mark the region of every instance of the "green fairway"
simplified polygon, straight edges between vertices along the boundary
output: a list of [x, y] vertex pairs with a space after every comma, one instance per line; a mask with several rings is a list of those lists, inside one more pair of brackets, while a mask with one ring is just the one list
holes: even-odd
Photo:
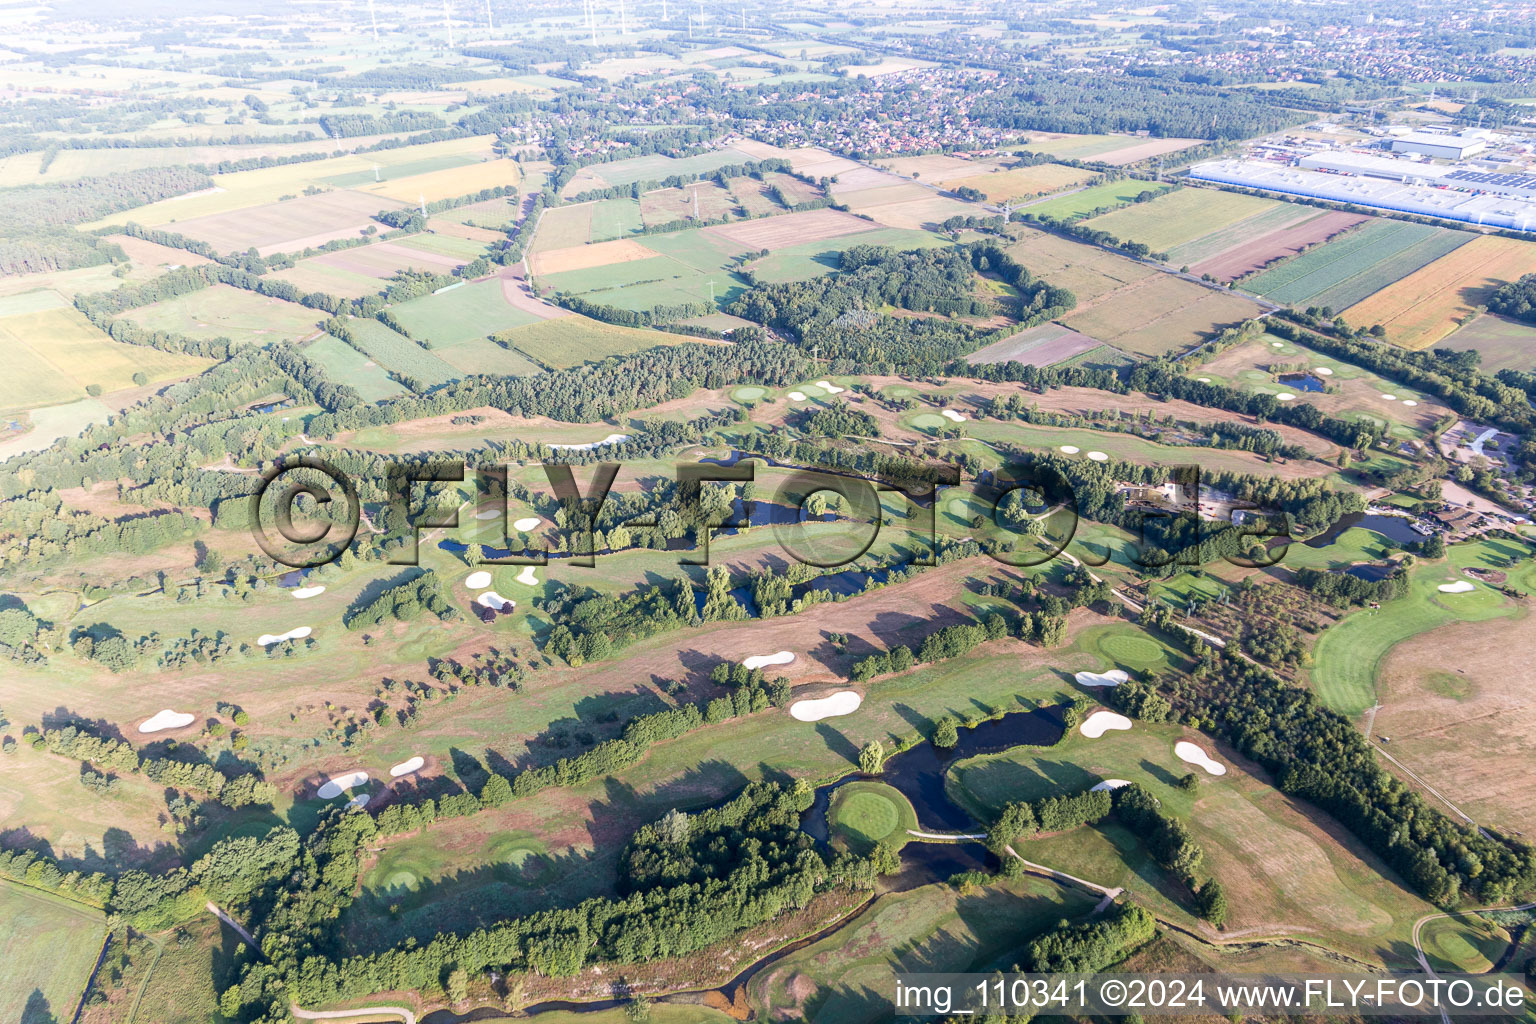
[[1468, 914], [1454, 917], [1444, 917], [1427, 922], [1421, 930], [1420, 938], [1426, 955], [1436, 969], [1450, 972], [1483, 973], [1491, 970], [1508, 948], [1512, 937], [1506, 929], [1479, 915]]
[[873, 1024], [891, 1019], [890, 980], [894, 971], [962, 971], [1012, 967], [1025, 943], [1064, 917], [1077, 917], [1092, 907], [1093, 896], [1040, 879], [1028, 878], [1010, 882], [998, 882], [966, 894], [940, 884], [880, 897], [840, 931], [777, 962], [751, 980], [752, 1004], [764, 1008], [768, 1020], [802, 1020], [808, 1024]]
[[833, 795], [828, 811], [829, 833], [857, 852], [864, 852], [879, 844], [894, 850], [899, 849], [911, 839], [907, 830], [917, 830], [919, 826], [914, 808], [905, 796], [891, 786], [876, 781], [857, 781], [840, 787]]
[[[1505, 569], [1510, 558], [1529, 559], [1529, 547], [1509, 540], [1487, 539], [1451, 547], [1445, 560], [1417, 565], [1410, 573], [1408, 594], [1377, 609], [1358, 609], [1322, 635], [1314, 648], [1312, 682], [1323, 703], [1346, 714], [1358, 714], [1376, 702], [1376, 672], [1391, 648], [1402, 641], [1454, 620], [1475, 621], [1526, 614], [1526, 609], [1480, 581], [1467, 593], [1443, 593], [1437, 587], [1471, 580], [1459, 570], [1470, 565]], [[1527, 560], [1518, 572], [1510, 572], [1510, 584], [1530, 593], [1536, 564]]]
[[28, 1024], [49, 1024], [71, 1020], [98, 955], [104, 935], [103, 915], [97, 910], [54, 896], [7, 882], [0, 882], [0, 961], [6, 965], [0, 980], [0, 1019]]

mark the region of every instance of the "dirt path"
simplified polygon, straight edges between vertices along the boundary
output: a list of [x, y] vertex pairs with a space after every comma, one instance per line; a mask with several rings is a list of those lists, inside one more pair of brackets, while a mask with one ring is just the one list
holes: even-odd
[[367, 1016], [374, 1017], [381, 1015], [400, 1019], [406, 1024], [416, 1024], [416, 1018], [413, 1011], [403, 1008], [383, 1006], [330, 1011], [310, 1011], [302, 1009], [296, 1004], [290, 1004], [290, 1011], [295, 1017], [308, 1020], [320, 1020], [354, 1018]]
[[260, 948], [252, 936], [242, 925], [210, 900], [205, 906], [208, 911], [214, 914], [225, 924], [234, 930], [248, 946], [259, 952]]
[[572, 315], [568, 310], [542, 301], [532, 294], [526, 279], [523, 265], [519, 263], [510, 267], [503, 268], [499, 275], [503, 297], [509, 305], [544, 320], [559, 318]]

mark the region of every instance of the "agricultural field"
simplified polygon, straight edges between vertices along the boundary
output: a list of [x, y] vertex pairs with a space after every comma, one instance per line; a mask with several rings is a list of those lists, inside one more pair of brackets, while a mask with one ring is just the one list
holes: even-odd
[[72, 1018], [93, 968], [105, 934], [104, 917], [98, 910], [7, 881], [0, 881], [0, 954], [8, 967], [0, 978], [0, 1017], [23, 1024], [52, 1024]]
[[1051, 323], [1038, 326], [993, 343], [969, 355], [966, 360], [974, 365], [1019, 361], [1041, 366], [1047, 366], [1066, 361], [1099, 347], [1101, 343], [1097, 340], [1078, 333], [1058, 324]]
[[1155, 252], [1169, 252], [1172, 264], [1190, 262], [1185, 255], [1174, 255], [1177, 248], [1212, 233], [1277, 209], [1289, 212], [1291, 208], [1276, 201], [1238, 193], [1185, 187], [1167, 192], [1148, 202], [1135, 204], [1085, 221], [1085, 226], [1108, 232], [1120, 239], [1144, 243]]
[[200, 339], [226, 337], [238, 345], [275, 340], [297, 340], [315, 333], [323, 314], [316, 310], [221, 284], [215, 285], [127, 312], [124, 317], [148, 329], [178, 332]]
[[973, 188], [983, 193], [988, 202], [997, 203], [1007, 200], [1045, 195], [1083, 184], [1094, 176], [1093, 171], [1057, 164], [1048, 163], [1002, 170], [968, 177], [956, 177], [943, 180], [944, 187], [952, 189], [963, 187]]
[[1375, 219], [1360, 228], [1299, 255], [1245, 281], [1244, 288], [1274, 302], [1297, 307], [1319, 307], [1340, 311], [1388, 286], [1472, 240], [1469, 233], [1392, 220]]
[[749, 163], [758, 158], [730, 147], [690, 157], [674, 158], [659, 154], [594, 165], [577, 174], [562, 192], [567, 198], [591, 189], [631, 185], [637, 182], [658, 181], [676, 175], [705, 174], [727, 165]]
[[[293, 163], [275, 167], [217, 175], [213, 190], [143, 206], [84, 225], [88, 229], [133, 221], [146, 226], [162, 227], [184, 233], [184, 228], [168, 226], [284, 202], [303, 195], [306, 188], [340, 189], [373, 182], [376, 169], [381, 178], [403, 177], [480, 160], [490, 155], [491, 136], [471, 136], [459, 139]], [[351, 193], [366, 199], [366, 215], [397, 204], [382, 197]], [[328, 152], [340, 148], [331, 141], [321, 149]], [[238, 218], [228, 224], [231, 231], [240, 231]], [[213, 161], [226, 158], [222, 155], [212, 155]]]
[[1156, 194], [1167, 190], [1168, 186], [1137, 179], [1129, 178], [1068, 191], [1046, 199], [1021, 205], [1018, 209], [1027, 215], [1072, 220], [1090, 216], [1132, 203], [1142, 194], [1148, 192]]
[[1016, 240], [1007, 250], [1009, 255], [1027, 267], [1033, 275], [1072, 291], [1080, 306], [1158, 274], [1154, 267], [1102, 249], [1043, 231], [1020, 226], [1009, 229]]
[[389, 377], [386, 369], [343, 342], [329, 335], [323, 335], [303, 348], [305, 356], [318, 364], [329, 379], [354, 387], [365, 401], [374, 402], [407, 394], [406, 389]]
[[1260, 310], [1251, 300], [1234, 294], [1207, 288], [1168, 274], [1159, 273], [1079, 306], [1060, 321], [1075, 331], [1133, 354], [1153, 356], [1179, 351], [1254, 316]]
[[1189, 266], [1191, 273], [1210, 276], [1219, 281], [1232, 281], [1260, 271], [1318, 245], [1324, 244], [1369, 221], [1366, 216], [1338, 211], [1323, 211], [1300, 205], [1283, 205], [1259, 216], [1242, 220], [1226, 229], [1196, 239], [1170, 251], [1170, 263]]
[[1020, 151], [1041, 152], [1060, 158], [1097, 161], [1121, 165], [1175, 152], [1195, 144], [1195, 140], [1170, 138], [1162, 139], [1139, 138], [1122, 135], [1078, 135], [1058, 133], [1034, 133]]
[[489, 188], [518, 185], [521, 180], [519, 165], [514, 161], [502, 159], [483, 161], [428, 171], [369, 184], [355, 186], [357, 191], [412, 206], [420, 203], [460, 197]]
[[225, 253], [242, 252], [253, 247], [262, 255], [299, 251], [335, 240], [360, 236], [366, 227], [379, 227], [372, 218], [375, 213], [400, 206], [397, 201], [348, 190], [338, 190], [311, 196], [303, 196], [257, 207], [174, 222], [176, 232], [206, 242]]
[[[50, 293], [44, 293], [59, 305], [0, 316], [0, 346], [10, 367], [0, 387], [0, 412], [71, 402], [86, 397], [88, 385], [109, 393], [133, 386], [133, 375], [142, 372], [151, 384], [193, 375], [211, 365], [211, 360], [116, 342]], [[15, 299], [3, 303], [14, 307]]]
[[823, 275], [837, 269], [841, 252], [854, 245], [873, 245], [905, 250], [939, 247], [951, 244], [946, 237], [929, 232], [891, 228], [840, 236], [827, 240], [790, 245], [777, 249], [767, 256], [753, 262], [752, 267], [757, 280], [768, 282], [803, 280]]
[[447, 289], [393, 307], [391, 311], [412, 338], [429, 339], [444, 355], [455, 347], [480, 341], [498, 332], [533, 322], [534, 316], [508, 302], [499, 277], [451, 286]]
[[1503, 369], [1529, 369], [1536, 350], [1536, 327], [1492, 314], [1482, 314], [1447, 336], [1439, 346], [1457, 350], [1476, 350], [1480, 356], [1480, 365], [1490, 373]]
[[357, 343], [367, 354], [368, 358], [388, 369], [430, 385], [445, 383], [463, 375], [457, 368], [422, 347], [414, 341], [397, 333], [374, 319], [351, 319], [349, 324]]
[[541, 321], [501, 332], [497, 339], [543, 366], [563, 368], [601, 360], [610, 356], [626, 354], [663, 344], [697, 340], [657, 331], [628, 328], [573, 315]]
[[696, 221], [709, 222], [743, 215], [742, 211], [731, 191], [712, 181], [701, 181], [677, 188], [659, 189], [644, 193], [639, 199], [640, 215], [645, 226], [652, 227], [683, 221]]
[[1383, 325], [1390, 341], [1409, 349], [1427, 348], [1446, 338], [1501, 285], [1536, 271], [1536, 245], [1529, 241], [1481, 235], [1343, 311], [1346, 321], [1357, 326]]

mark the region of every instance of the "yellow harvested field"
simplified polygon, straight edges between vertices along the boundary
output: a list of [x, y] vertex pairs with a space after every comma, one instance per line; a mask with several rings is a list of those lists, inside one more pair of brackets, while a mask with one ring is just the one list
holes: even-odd
[[702, 228], [702, 233], [719, 237], [750, 250], [775, 250], [874, 230], [878, 227], [863, 219], [841, 211], [821, 209]]
[[1388, 340], [1409, 349], [1423, 349], [1435, 344], [1456, 330], [1461, 319], [1486, 302], [1490, 294], [1504, 283], [1536, 271], [1536, 243], [1489, 235], [1479, 237], [1344, 310], [1342, 316], [1349, 325], [1364, 327], [1380, 324], [1386, 329]]
[[886, 226], [913, 229], [933, 229], [952, 216], [971, 216], [984, 215], [986, 211], [966, 202], [941, 195], [926, 187], [912, 184], [866, 189], [837, 196], [854, 212], [867, 216]]
[[535, 275], [555, 274], [647, 259], [660, 254], [632, 240], [616, 240], [590, 245], [583, 245], [537, 252], [530, 257], [532, 270]]
[[909, 178], [916, 175], [918, 180], [942, 184], [1003, 169], [1004, 159], [989, 157], [969, 158], [938, 154], [880, 160], [879, 165], [893, 173]]
[[1201, 140], [1178, 138], [1157, 138], [1147, 140], [1101, 154], [1096, 159], [1104, 163], [1120, 166], [1179, 151], [1199, 144]]
[[1041, 164], [943, 181], [945, 187], [953, 189], [963, 187], [973, 188], [983, 193], [990, 203], [1016, 198], [1043, 195], [1081, 184], [1095, 176], [1093, 171], [1057, 164]]
[[85, 398], [87, 385], [98, 385], [106, 393], [133, 386], [132, 375], [141, 372], [153, 383], [191, 375], [211, 366], [212, 360], [115, 342], [70, 306], [60, 306], [0, 317], [0, 346], [9, 367], [5, 382], [0, 385], [0, 407], [10, 411]]
[[326, 179], [341, 176], [366, 174], [370, 179], [375, 166], [386, 168], [452, 156], [490, 156], [493, 136], [472, 136], [466, 138], [330, 158], [216, 176], [211, 189], [120, 212], [82, 226], [86, 230], [133, 221], [146, 226], [159, 226], [276, 202], [284, 196], [300, 196], [307, 187], [334, 188]]
[[455, 198], [489, 188], [519, 184], [520, 172], [517, 162], [511, 160], [497, 159], [360, 186], [357, 190], [410, 204]]
[[277, 252], [297, 252], [338, 239], [358, 237], [367, 227], [377, 226], [372, 216], [382, 209], [400, 206], [396, 201], [351, 190], [333, 190], [239, 211], [217, 214], [177, 222], [175, 231], [206, 242], [222, 252], [238, 252], [254, 246], [262, 256]]

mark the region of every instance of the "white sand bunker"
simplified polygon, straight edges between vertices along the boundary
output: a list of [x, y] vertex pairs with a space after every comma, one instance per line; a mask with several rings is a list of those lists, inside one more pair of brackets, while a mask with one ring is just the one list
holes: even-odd
[[1226, 774], [1226, 766], [1218, 762], [1195, 743], [1187, 741], [1179, 741], [1174, 748], [1175, 755], [1181, 760], [1201, 767], [1209, 774], [1218, 776]]
[[841, 393], [846, 389], [832, 384], [825, 380], [819, 380], [815, 382], [817, 386], [823, 388], [830, 394], [836, 394]]
[[313, 586], [305, 587], [295, 589], [291, 592], [293, 597], [301, 600], [311, 598], [323, 593], [327, 588], [323, 585], [317, 585]]
[[1132, 721], [1125, 716], [1114, 712], [1101, 710], [1093, 713], [1080, 726], [1081, 733], [1088, 738], [1099, 738], [1107, 731], [1114, 730], [1119, 731], [1130, 730], [1133, 726]]
[[1098, 792], [1118, 789], [1132, 784], [1129, 780], [1117, 779], [1106, 779], [1090, 788], [1090, 792]]
[[492, 576], [490, 572], [481, 570], [471, 573], [465, 580], [465, 586], [470, 589], [478, 590], [486, 588], [491, 584]]
[[1382, 393], [1380, 396], [1383, 400], [1388, 401], [1396, 401], [1396, 396], [1392, 394]]
[[803, 392], [797, 391], [790, 391], [787, 395], [792, 401], [805, 401], [807, 396]]
[[262, 634], [257, 641], [258, 645], [263, 647], [288, 640], [302, 639], [308, 637], [312, 632], [312, 628], [307, 626], [301, 626], [280, 634]]
[[193, 722], [195, 716], [190, 713], [181, 713], [167, 708], [158, 712], [138, 727], [138, 732], [146, 734], [173, 729], [181, 728]]
[[1278, 401], [1292, 401], [1296, 398], [1295, 394], [1287, 392], [1281, 392], [1275, 395], [1275, 396]]
[[359, 770], [350, 773], [333, 777], [319, 787], [317, 797], [324, 799], [332, 799], [351, 789], [366, 783], [369, 777], [366, 772]]
[[1439, 585], [1438, 590], [1443, 593], [1466, 593], [1474, 590], [1475, 586], [1472, 582], [1463, 580], [1447, 584]]
[[621, 433], [610, 433], [599, 441], [580, 444], [548, 444], [547, 447], [558, 450], [590, 450], [623, 442], [629, 440], [629, 435]]
[[790, 715], [797, 720], [805, 722], [815, 722], [826, 718], [844, 716], [856, 711], [862, 702], [862, 697], [854, 691], [840, 691], [824, 698], [801, 700], [794, 703], [790, 708]]
[[1280, 341], [1271, 342], [1272, 347], [1279, 348], [1284, 347], [1284, 343]]
[[496, 509], [490, 509], [476, 513], [474, 518], [478, 520], [489, 520], [497, 518], [501, 516], [501, 511]]
[[516, 605], [514, 601], [505, 598], [493, 591], [487, 590], [477, 596], [476, 603], [499, 612], [509, 612], [515, 610]]
[[535, 574], [535, 566], [525, 566], [515, 579], [518, 583], [531, 586], [535, 586], [540, 583]]
[[1128, 681], [1129, 676], [1126, 671], [1118, 669], [1112, 669], [1102, 673], [1097, 673], [1084, 671], [1075, 673], [1075, 680], [1078, 685], [1099, 687], [1104, 686], [1112, 687]]
[[952, 409], [943, 409], [940, 414], [951, 421], [957, 423], [967, 421], [968, 417]]
[[1085, 454], [1088, 459], [1097, 462], [1104, 462], [1108, 460], [1108, 455], [1101, 451], [1090, 451]]
[[1418, 404], [1416, 400], [1407, 399], [1409, 400], [1403, 400], [1402, 405], [1409, 407], [1416, 407]]
[[791, 664], [795, 659], [795, 655], [789, 651], [781, 651], [768, 655], [751, 656], [745, 659], [742, 663], [746, 669], [751, 670], [771, 666]]
[[362, 793], [350, 799], [346, 805], [346, 809], [357, 809], [366, 805], [371, 799], [370, 794]]
[[526, 517], [516, 520], [513, 524], [514, 529], [520, 532], [526, 532], [536, 528], [541, 524], [542, 520], [538, 517]]
[[1077, 454], [1080, 450], [1077, 446], [1069, 445], [1063, 445], [1059, 447], [1060, 451], [1067, 454]]
[[1197, 377], [1197, 382], [1206, 383], [1210, 383], [1212, 379], [1209, 377]]
[[1313, 370], [1313, 374], [1320, 376], [1330, 376], [1334, 374], [1334, 369], [1327, 367], [1318, 367]]
[[397, 778], [409, 774], [418, 770], [424, 765], [424, 758], [420, 756], [415, 756], [407, 760], [390, 768], [389, 773], [392, 778]]

